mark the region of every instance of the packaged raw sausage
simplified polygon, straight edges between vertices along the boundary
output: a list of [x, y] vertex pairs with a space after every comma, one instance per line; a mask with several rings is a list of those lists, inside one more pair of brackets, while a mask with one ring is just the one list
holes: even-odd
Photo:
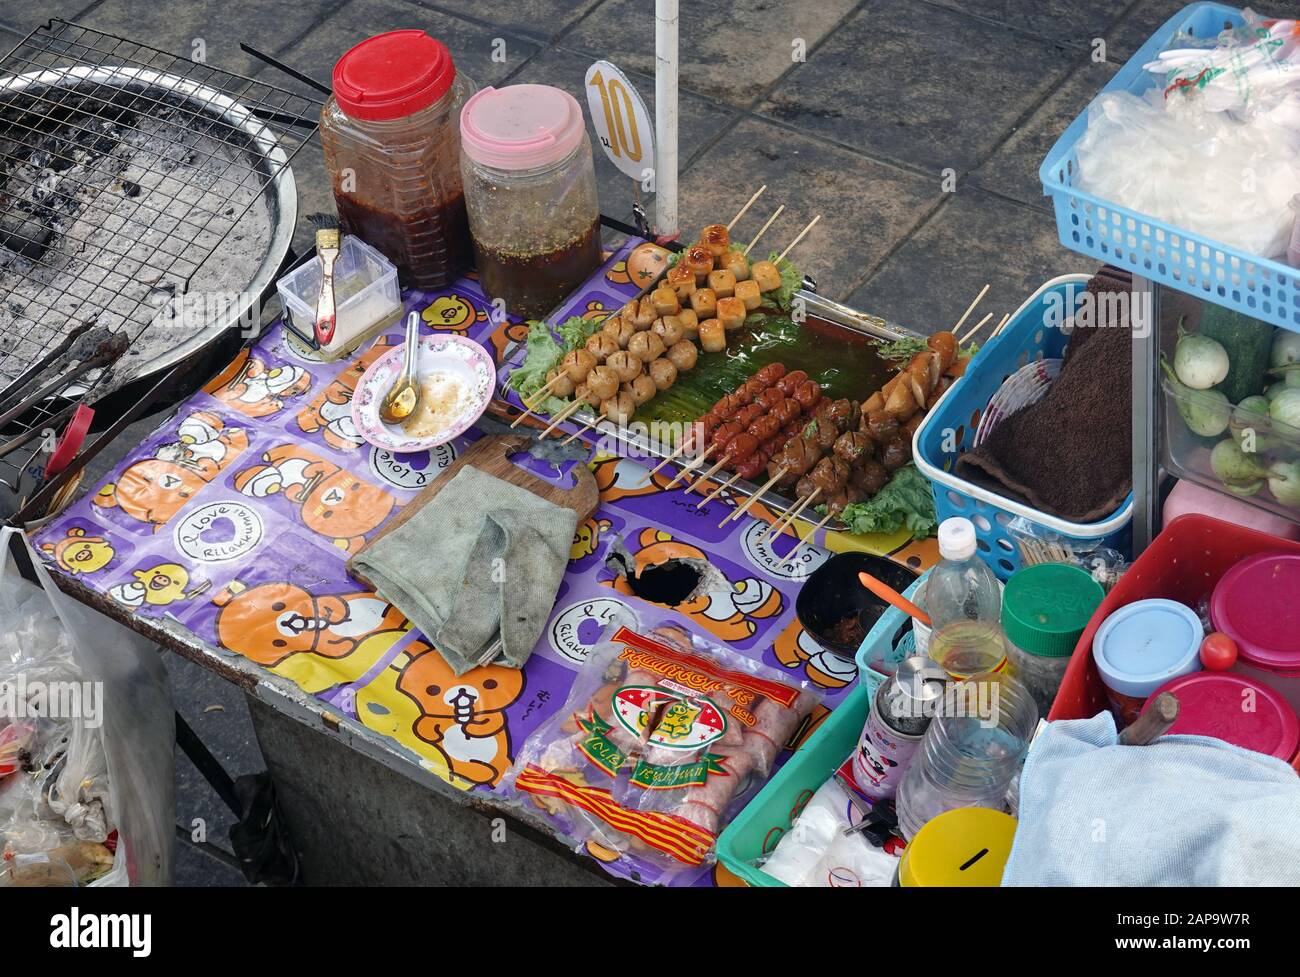
[[672, 627], [641, 633], [622, 627], [594, 647], [574, 683], [564, 707], [523, 744], [507, 782], [518, 801], [543, 813], [556, 833], [614, 866], [618, 874], [653, 882], [680, 871], [713, 861], [715, 837], [771, 772], [778, 753], [798, 733], [820, 698], [806, 683]]

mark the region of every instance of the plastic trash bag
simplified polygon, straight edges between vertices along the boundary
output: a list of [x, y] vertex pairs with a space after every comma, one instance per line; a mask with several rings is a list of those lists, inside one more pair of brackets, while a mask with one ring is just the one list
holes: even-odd
[[777, 756], [820, 699], [805, 683], [671, 626], [638, 632], [625, 627], [613, 629], [590, 652], [562, 708], [524, 743], [507, 780], [515, 797], [535, 813], [542, 810], [553, 831], [603, 862], [613, 873], [653, 884], [713, 862], [716, 836], [771, 772]]
[[[0, 529], [0, 742], [22, 743], [5, 766], [6, 751], [0, 750], [0, 885], [164, 885], [170, 881], [174, 832], [173, 767], [174, 715], [158, 650], [144, 638], [62, 594], [18, 530]], [[25, 547], [40, 586], [23, 578], [13, 556], [13, 546]]]
[[1157, 89], [1144, 98], [1126, 92], [1102, 94], [1091, 104], [1086, 132], [1077, 145], [1077, 188], [1096, 197], [1259, 256], [1274, 259], [1285, 254], [1295, 218], [1290, 203], [1300, 184], [1300, 132], [1279, 126], [1262, 116], [1239, 121], [1223, 113], [1196, 113], [1176, 102], [1162, 103]]

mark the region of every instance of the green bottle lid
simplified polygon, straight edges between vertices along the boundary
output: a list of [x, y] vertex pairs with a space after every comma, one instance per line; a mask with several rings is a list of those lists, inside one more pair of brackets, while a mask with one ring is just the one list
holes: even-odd
[[1104, 596], [1103, 588], [1085, 571], [1075, 566], [1048, 563], [1026, 567], [1014, 573], [1005, 584], [1002, 609], [1002, 624], [1007, 640], [1026, 653], [1042, 657], [1067, 657], [1071, 655], [1081, 635]]

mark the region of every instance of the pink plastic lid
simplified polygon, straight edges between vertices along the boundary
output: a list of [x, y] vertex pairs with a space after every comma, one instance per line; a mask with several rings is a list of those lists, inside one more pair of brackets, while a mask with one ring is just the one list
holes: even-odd
[[1272, 689], [1247, 677], [1232, 673], [1202, 671], [1172, 679], [1153, 693], [1173, 692], [1179, 700], [1179, 716], [1169, 732], [1211, 736], [1232, 744], [1290, 762], [1300, 745], [1300, 719], [1282, 696]]
[[586, 132], [581, 108], [575, 98], [563, 90], [546, 85], [522, 84], [499, 89], [488, 87], [479, 91], [466, 102], [461, 114], [462, 147], [470, 158], [484, 165], [503, 170], [524, 170], [546, 166], [564, 159], [578, 147]]
[[1213, 592], [1210, 605], [1211, 618], [1216, 629], [1225, 633], [1237, 643], [1241, 659], [1257, 667], [1284, 674], [1300, 676], [1300, 553], [1270, 552], [1243, 559], [1223, 575]]

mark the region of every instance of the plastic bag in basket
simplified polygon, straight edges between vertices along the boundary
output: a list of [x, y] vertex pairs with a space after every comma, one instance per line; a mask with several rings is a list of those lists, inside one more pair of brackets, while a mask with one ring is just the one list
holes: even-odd
[[670, 627], [642, 634], [622, 626], [593, 648], [561, 710], [525, 742], [508, 779], [516, 798], [543, 811], [557, 833], [573, 840], [578, 850], [595, 851], [617, 874], [645, 879], [650, 866], [659, 878], [712, 862], [716, 836], [771, 771], [776, 757], [820, 699], [815, 692], [764, 665]]

